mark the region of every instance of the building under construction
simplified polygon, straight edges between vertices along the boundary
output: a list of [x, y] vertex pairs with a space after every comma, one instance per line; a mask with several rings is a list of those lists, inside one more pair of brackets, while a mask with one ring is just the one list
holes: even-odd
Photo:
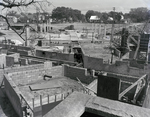
[[[112, 116], [117, 117], [121, 116], [126, 117], [130, 116], [141, 117], [149, 117], [150, 111], [150, 99], [149, 78], [150, 74], [149, 69], [150, 69], [149, 62], [149, 34], [132, 34], [123, 30], [120, 43], [114, 43], [114, 40], [111, 40], [112, 48], [106, 48], [103, 43], [100, 43], [88, 41], [70, 41], [70, 43], [65, 43], [59, 40], [55, 41], [51, 40], [51, 48], [42, 47], [43, 43], [35, 49], [29, 47], [17, 46], [10, 44], [0, 44], [1, 50], [0, 73], [1, 88], [3, 89], [1, 93], [8, 97], [15, 111], [19, 117], [27, 116], [36, 117], [90, 117], [88, 116], [107, 117]], [[63, 49], [55, 49], [62, 47], [63, 45]], [[45, 42], [43, 40], [39, 43]]]

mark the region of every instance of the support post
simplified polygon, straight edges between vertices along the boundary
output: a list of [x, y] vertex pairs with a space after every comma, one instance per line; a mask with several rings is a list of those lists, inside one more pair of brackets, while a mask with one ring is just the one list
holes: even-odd
[[48, 97], [48, 105], [49, 103], [49, 95], [47, 95]]
[[55, 103], [57, 100], [57, 95], [55, 95]]
[[34, 110], [34, 98], [32, 98], [33, 108]]
[[40, 95], [40, 106], [42, 106], [42, 95]]

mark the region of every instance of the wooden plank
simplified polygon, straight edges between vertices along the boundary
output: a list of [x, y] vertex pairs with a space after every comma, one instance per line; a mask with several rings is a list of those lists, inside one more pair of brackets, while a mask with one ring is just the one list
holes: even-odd
[[137, 47], [134, 55], [134, 59], [136, 59], [138, 51], [139, 51], [140, 43], [140, 34], [138, 38]]
[[76, 77], [78, 81], [79, 84], [81, 84], [85, 91], [88, 93], [87, 89], [91, 91], [96, 95], [97, 95], [97, 93], [83, 84], [78, 78], [79, 77]]
[[126, 89], [121, 93], [119, 95], [119, 101], [123, 95], [124, 96], [127, 92], [128, 92], [135, 86], [137, 85], [140, 80], [144, 79], [147, 75], [146, 73], [145, 75], [144, 75], [133, 84]]
[[31, 91], [41, 90], [53, 88], [61, 87], [63, 84], [61, 81], [57, 80], [57, 82], [56, 82], [52, 80], [44, 82], [42, 84], [38, 84], [30, 85], [29, 87]]
[[138, 44], [137, 40], [136, 40], [131, 36], [130, 38], [137, 44]]

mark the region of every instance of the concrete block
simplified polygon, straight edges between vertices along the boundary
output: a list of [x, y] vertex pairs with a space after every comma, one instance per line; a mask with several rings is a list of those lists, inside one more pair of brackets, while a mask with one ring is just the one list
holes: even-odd
[[17, 63], [19, 58], [20, 58], [20, 54], [18, 53], [14, 53], [7, 56], [9, 56], [14, 57], [14, 62]]
[[6, 66], [9, 67], [14, 65], [14, 57], [8, 56], [6, 56]]
[[84, 68], [92, 69], [97, 70], [99, 70], [103, 64], [103, 59], [99, 58], [90, 57], [88, 56], [84, 56]]
[[63, 75], [72, 79], [77, 80], [76, 78], [78, 77], [81, 81], [82, 82], [88, 84], [92, 82], [94, 80], [96, 80], [91, 76], [87, 76], [87, 69], [83, 68], [76, 67], [65, 65], [63, 65], [63, 69], [64, 73]]
[[21, 65], [27, 65], [28, 63], [27, 59], [21, 58], [19, 58], [19, 61]]
[[52, 62], [51, 61], [48, 61], [44, 62], [44, 67], [45, 69], [53, 67], [52, 66]]
[[6, 54], [1, 54], [0, 57], [0, 68], [6, 67]]

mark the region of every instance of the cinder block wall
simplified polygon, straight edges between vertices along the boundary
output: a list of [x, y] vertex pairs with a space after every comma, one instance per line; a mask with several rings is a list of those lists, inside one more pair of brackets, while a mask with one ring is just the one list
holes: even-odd
[[0, 57], [0, 68], [2, 68], [6, 66], [6, 54], [1, 54]]
[[35, 64], [42, 64], [43, 62], [38, 61], [34, 60], [30, 60], [28, 64], [32, 65]]
[[[144, 69], [145, 64], [143, 63], [144, 64], [140, 63], [139, 65], [138, 61], [134, 60], [129, 60], [130, 63], [129, 63], [131, 67], [136, 67], [137, 68]], [[141, 60], [141, 62], [142, 62], [142, 61]]]
[[98, 70], [102, 67], [100, 66], [103, 65], [103, 59], [99, 58], [90, 57], [88, 56], [84, 56], [83, 60], [84, 58], [84, 68], [92, 69], [97, 70]]
[[[17, 90], [17, 87], [15, 87], [14, 82], [6, 75], [5, 76], [4, 80], [5, 88], [4, 86], [6, 93], [6, 94], [10, 101], [14, 109], [18, 115], [19, 117], [23, 117], [23, 113], [21, 105], [20, 99], [17, 93], [16, 94]], [[14, 87], [12, 87], [13, 85]]]
[[116, 63], [111, 65], [109, 64], [105, 64], [103, 63], [103, 59], [99, 58], [95, 58], [86, 56], [84, 56], [84, 68], [92, 69], [100, 71], [104, 71], [109, 72], [120, 74], [134, 76], [138, 77], [144, 75], [146, 73], [145, 70], [146, 69], [143, 69], [132, 67], [129, 66], [129, 62], [127, 61], [116, 61]]
[[19, 53], [21, 55], [28, 55], [28, 51], [19, 49], [18, 48], [17, 53]]
[[31, 50], [31, 48], [30, 47], [22, 46], [13, 45], [3, 44], [1, 42], [0, 47], [5, 48], [11, 48], [9, 47], [14, 48], [14, 50], [20, 49], [23, 50]]
[[43, 69], [29, 70], [25, 71], [26, 70], [19, 72], [17, 72], [9, 74], [10, 77], [15, 81], [16, 85], [21, 84], [25, 85], [29, 83], [34, 83], [35, 81], [42, 80], [44, 75], [48, 75], [54, 77], [58, 77], [62, 76], [62, 66], [57, 66], [55, 67], [54, 67]]
[[14, 57], [14, 62], [17, 63], [20, 57], [20, 54], [18, 53], [8, 52], [8, 55], [6, 56]]
[[6, 56], [6, 66], [9, 67], [13, 66], [14, 64], [14, 57], [8, 56]]
[[4, 72], [5, 74], [10, 73], [16, 73], [22, 71], [29, 71], [39, 69], [43, 69], [44, 68], [44, 64], [40, 64], [36, 65], [32, 65], [26, 66], [15, 67], [9, 68], [5, 68], [5, 70], [1, 69], [0, 70], [0, 84], [1, 84], [4, 77]]
[[53, 52], [46, 51], [40, 50], [36, 50], [36, 56], [40, 57], [44, 57], [49, 58], [61, 60], [70, 61], [74, 62], [74, 54], [61, 53]]
[[2, 69], [0, 69], [0, 83], [1, 85], [4, 77], [4, 70]]
[[93, 75], [95, 73], [91, 73], [92, 75], [87, 75], [87, 69], [83, 68], [75, 67], [67, 65], [64, 64], [63, 67], [64, 76], [68, 77], [72, 79], [77, 80], [78, 77], [82, 83], [89, 84], [97, 78], [94, 76]]
[[115, 47], [114, 51], [114, 55], [118, 56], [119, 58], [121, 56], [121, 52], [117, 49]]

